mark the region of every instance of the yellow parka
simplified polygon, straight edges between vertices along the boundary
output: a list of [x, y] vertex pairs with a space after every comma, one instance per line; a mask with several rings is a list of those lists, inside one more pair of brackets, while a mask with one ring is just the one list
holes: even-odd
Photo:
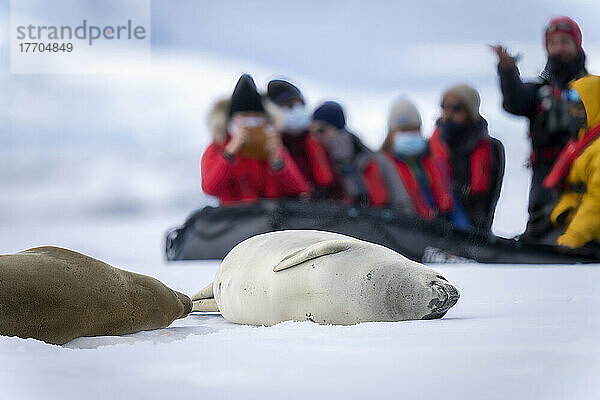
[[[562, 194], [557, 205], [554, 209], [551, 216], [552, 221], [557, 225], [557, 219], [562, 215], [561, 219], [567, 221], [568, 226], [563, 235], [559, 237], [558, 244], [574, 248], [580, 247], [593, 240], [600, 242], [600, 139], [596, 139], [575, 159], [567, 176], [567, 182], [571, 187], [579, 186], [585, 188], [582, 192], [568, 191]], [[592, 75], [587, 75], [571, 83], [571, 88], [576, 90], [585, 107], [587, 118], [587, 130], [600, 124], [600, 76]], [[586, 131], [582, 130], [581, 135]]]

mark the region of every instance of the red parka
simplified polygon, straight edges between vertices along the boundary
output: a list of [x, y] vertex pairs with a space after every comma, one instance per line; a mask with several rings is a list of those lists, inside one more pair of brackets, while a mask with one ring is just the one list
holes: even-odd
[[232, 160], [225, 157], [224, 150], [226, 143], [222, 144], [212, 143], [202, 155], [201, 166], [202, 188], [205, 193], [218, 197], [222, 205], [256, 201], [262, 198], [269, 198], [292, 197], [309, 192], [310, 186], [298, 169], [287, 151], [282, 147], [280, 155], [284, 167], [275, 171], [267, 161], [244, 158], [237, 154]]
[[325, 148], [317, 140], [313, 138], [307, 133], [298, 136], [282, 133], [282, 140], [284, 145], [295, 162], [299, 170], [307, 180], [314, 184], [315, 187], [326, 188], [335, 185], [335, 176]]

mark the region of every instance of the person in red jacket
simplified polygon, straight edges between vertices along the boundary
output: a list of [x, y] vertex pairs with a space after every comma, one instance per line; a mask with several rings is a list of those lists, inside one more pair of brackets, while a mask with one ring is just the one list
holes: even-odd
[[325, 148], [309, 134], [308, 127], [312, 120], [312, 116], [306, 106], [304, 97], [299, 89], [294, 85], [284, 80], [276, 79], [269, 82], [267, 86], [267, 109], [274, 117], [274, 125], [280, 134], [284, 145], [294, 160], [299, 170], [312, 185], [311, 198], [316, 199], [326, 197], [328, 192], [335, 184], [335, 177], [328, 158]]
[[477, 91], [468, 85], [460, 84], [448, 89], [442, 97], [442, 112], [434, 132], [429, 141], [429, 150], [433, 157], [445, 165], [450, 174], [453, 188], [457, 199], [463, 207], [473, 228], [482, 233], [488, 233], [492, 225], [495, 209], [500, 193], [504, 172], [504, 148], [501, 142], [489, 136], [487, 122], [479, 113], [480, 97]]
[[378, 207], [385, 206], [388, 202], [387, 187], [376, 154], [370, 150], [353, 134], [347, 130], [343, 108], [337, 102], [326, 101], [313, 112], [313, 121], [309, 128], [311, 135], [323, 145], [327, 151], [336, 179], [336, 185], [330, 188], [329, 198], [343, 200], [354, 205]]
[[262, 96], [258, 92], [252, 78], [248, 74], [240, 76], [230, 100], [218, 102], [209, 116], [209, 125], [215, 141], [204, 152], [201, 162], [202, 189], [205, 193], [218, 197], [222, 205], [252, 202], [265, 198], [295, 197], [308, 192], [310, 188], [307, 182], [282, 144], [279, 136], [270, 124], [270, 120], [264, 109]]
[[451, 223], [454, 227], [464, 230], [470, 230], [471, 226], [460, 203], [456, 201], [450, 180], [449, 174], [444, 164], [432, 157], [428, 150], [426, 139], [422, 136], [421, 129], [422, 122], [420, 114], [414, 104], [405, 98], [399, 98], [392, 106], [388, 120], [388, 133], [380, 150], [391, 166], [393, 179], [389, 179], [388, 188], [390, 207], [401, 213], [427, 220], [442, 218]]

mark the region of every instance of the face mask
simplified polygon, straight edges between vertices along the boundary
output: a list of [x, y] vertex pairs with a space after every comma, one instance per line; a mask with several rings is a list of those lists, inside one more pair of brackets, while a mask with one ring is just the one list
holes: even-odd
[[325, 146], [329, 154], [334, 161], [340, 163], [350, 162], [354, 155], [354, 144], [353, 139], [350, 134], [344, 131], [340, 130], [335, 136], [326, 138], [324, 141]]
[[293, 134], [299, 134], [304, 132], [307, 128], [311, 121], [311, 116], [307, 109], [305, 105], [299, 103], [284, 111], [284, 117], [283, 126], [286, 132]]
[[445, 141], [449, 143], [456, 143], [460, 141], [467, 128], [467, 124], [459, 124], [451, 120], [442, 120], [438, 123], [441, 130], [441, 134]]
[[265, 125], [267, 121], [265, 117], [253, 116], [237, 116], [232, 118], [228, 125], [228, 131], [232, 136], [236, 136], [244, 128], [254, 128], [262, 126], [266, 126]]
[[401, 134], [397, 134], [394, 138], [393, 145], [393, 150], [396, 155], [401, 156], [416, 156], [421, 154], [425, 151], [427, 147], [427, 143], [424, 138], [420, 134], [420, 132], [416, 131], [414, 132], [402, 132]]

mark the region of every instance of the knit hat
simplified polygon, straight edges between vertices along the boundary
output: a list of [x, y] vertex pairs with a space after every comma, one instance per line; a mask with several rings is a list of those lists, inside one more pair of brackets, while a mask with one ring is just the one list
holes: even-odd
[[578, 25], [575, 21], [570, 18], [566, 16], [559, 16], [551, 19], [547, 26], [545, 30], [545, 42], [546, 48], [549, 38], [554, 34], [560, 32], [565, 33], [571, 36], [578, 48], [581, 53], [582, 49], [582, 34], [580, 29]]
[[304, 101], [303, 95], [298, 88], [294, 85], [286, 81], [282, 80], [271, 80], [267, 86], [267, 97], [278, 106], [281, 106], [287, 102], [291, 99], [296, 98], [300, 99]]
[[256, 112], [264, 112], [261, 95], [258, 92], [256, 86], [252, 77], [247, 74], [243, 74], [239, 79], [232, 94], [229, 115], [230, 116], [237, 112], [251, 111]]
[[480, 101], [480, 97], [477, 91], [473, 88], [469, 86], [464, 84], [460, 84], [450, 88], [445, 92], [443, 96], [443, 101], [448, 95], [458, 98], [465, 108], [473, 120], [478, 120], [480, 116], [479, 111]]
[[343, 129], [346, 124], [344, 113], [342, 107], [339, 103], [332, 101], [326, 101], [315, 110], [313, 114], [313, 121], [322, 121], [331, 124], [339, 129]]
[[388, 119], [388, 127], [389, 131], [406, 128], [420, 128], [422, 123], [421, 117], [415, 105], [406, 98], [398, 98], [392, 105]]

